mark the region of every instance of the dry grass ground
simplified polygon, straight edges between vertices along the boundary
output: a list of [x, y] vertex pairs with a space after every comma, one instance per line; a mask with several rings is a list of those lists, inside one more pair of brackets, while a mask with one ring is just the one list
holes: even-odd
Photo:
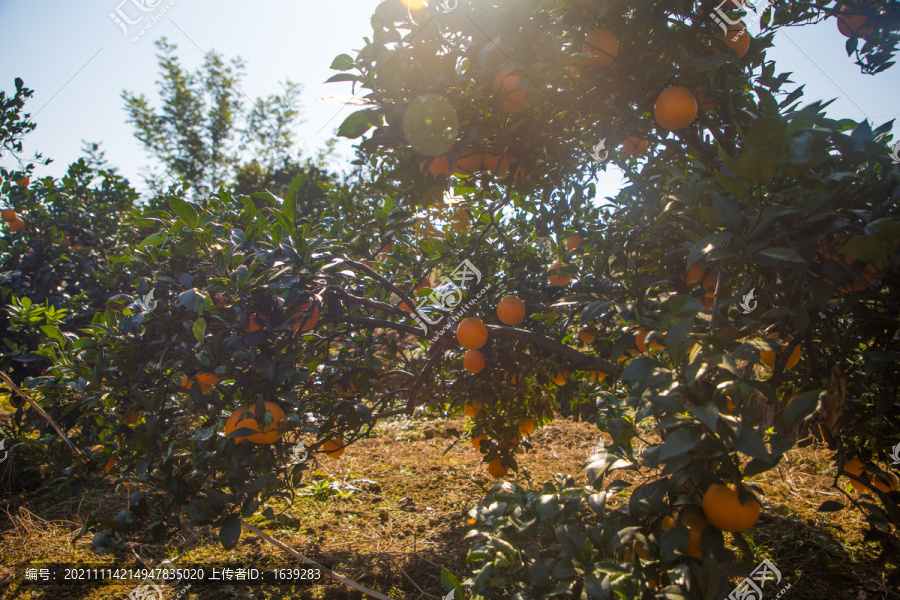
[[[447, 427], [463, 428], [461, 419], [427, 423], [399, 419], [378, 425], [371, 438], [354, 445], [339, 459], [322, 458], [308, 479], [308, 495], [298, 496], [292, 504], [271, 504], [280, 523], [256, 521], [257, 525], [295, 550], [364, 585], [398, 599], [440, 598], [445, 592], [439, 581], [441, 565], [465, 579], [465, 513], [494, 483], [480, 463], [480, 455], [469, 443], [440, 435]], [[883, 586], [883, 567], [876, 564], [877, 548], [863, 541], [861, 515], [850, 511], [822, 514], [815, 510], [826, 499], [838, 499], [832, 485], [827, 451], [810, 447], [791, 451], [779, 467], [756, 480], [766, 490], [764, 513], [750, 535], [757, 552], [770, 558], [793, 585], [783, 600], [867, 600], [900, 598]], [[42, 586], [24, 587], [13, 575], [34, 561], [99, 564], [107, 560], [88, 551], [89, 537], [70, 544], [87, 513], [97, 510], [111, 517], [121, 508], [124, 495], [108, 478], [77, 497], [53, 491], [0, 499], [0, 599], [70, 598], [74, 600], [124, 599], [132, 586], [108, 583], [65, 587]], [[595, 425], [558, 419], [531, 436], [536, 449], [520, 457], [521, 472], [510, 478], [524, 487], [538, 487], [557, 472], [571, 473], [584, 482], [580, 467], [600, 437]], [[246, 531], [234, 551], [224, 552], [209, 529], [187, 530], [170, 550], [183, 554], [177, 564], [223, 562], [260, 567], [274, 564], [293, 565], [284, 552]], [[303, 598], [349, 599], [362, 597], [360, 593], [330, 582], [312, 587], [253, 587], [245, 585], [194, 587], [180, 597], [191, 600]], [[144, 547], [139, 552], [152, 566], [163, 555], [162, 548]], [[175, 598], [179, 590], [169, 585], [164, 598]], [[641, 475], [628, 473], [625, 478], [636, 482]]]

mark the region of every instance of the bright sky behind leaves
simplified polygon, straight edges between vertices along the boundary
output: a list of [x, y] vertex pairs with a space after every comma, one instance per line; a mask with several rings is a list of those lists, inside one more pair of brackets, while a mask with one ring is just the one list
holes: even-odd
[[[110, 16], [119, 6], [127, 15], [139, 15], [130, 0], [93, 0], [88, 3], [52, 1], [0, 0], [0, 39], [4, 39], [4, 59], [0, 65], [0, 87], [11, 95], [17, 76], [36, 92], [26, 108], [39, 127], [26, 139], [26, 158], [37, 149], [56, 162], [38, 169], [38, 175], [62, 176], [66, 165], [80, 157], [82, 141], [101, 142], [108, 159], [139, 189], [144, 189], [141, 174], [148, 157], [126, 120], [121, 91], [144, 93], [156, 101], [157, 59], [153, 40], [163, 36], [178, 46], [178, 58], [191, 71], [201, 64], [204, 52], [214, 49], [228, 59], [239, 56], [246, 62], [246, 75], [241, 86], [247, 101], [281, 91], [279, 83], [289, 79], [303, 84], [303, 121], [296, 129], [307, 153], [319, 150], [354, 107], [341, 106], [318, 98], [351, 94], [349, 83], [325, 84], [333, 57], [344, 52], [352, 55], [363, 45], [362, 36], [371, 36], [369, 19], [377, 3], [369, 0], [255, 0], [251, 3], [234, 1], [164, 0], [158, 8], [171, 7], [138, 41], [130, 41], [139, 26], [132, 27], [127, 37]], [[844, 49], [846, 39], [839, 34], [833, 18], [823, 23], [780, 31], [769, 54], [780, 70], [793, 72], [792, 80], [806, 85], [804, 103], [819, 99], [837, 99], [827, 112], [833, 118], [871, 119], [876, 125], [897, 117], [900, 94], [900, 65], [875, 76], [862, 75]], [[616, 167], [609, 165], [600, 179], [600, 195], [613, 195], [622, 180]], [[339, 168], [345, 168], [353, 153], [351, 141], [343, 140], [339, 145]]]

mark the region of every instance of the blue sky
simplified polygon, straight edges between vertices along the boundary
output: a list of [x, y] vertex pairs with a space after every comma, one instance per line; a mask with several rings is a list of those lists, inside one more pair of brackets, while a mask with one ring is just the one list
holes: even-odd
[[[20, 76], [35, 93], [27, 108], [39, 126], [26, 140], [26, 157], [38, 149], [56, 162], [38, 170], [38, 175], [62, 175], [66, 165], [80, 156], [82, 141], [102, 142], [108, 158], [139, 190], [143, 188], [140, 175], [148, 157], [125, 120], [122, 90], [156, 97], [155, 84], [158, 76], [155, 39], [164, 36], [179, 47], [178, 56], [190, 70], [201, 64], [204, 52], [213, 49], [228, 58], [239, 56], [246, 62], [246, 74], [241, 87], [249, 99], [282, 91], [279, 84], [287, 79], [303, 84], [304, 122], [296, 126], [307, 152], [319, 149], [354, 107], [342, 107], [319, 97], [350, 94], [349, 83], [325, 84], [333, 57], [361, 48], [363, 36], [371, 36], [369, 19], [377, 3], [372, 0], [256, 0], [252, 3], [223, 0], [214, 3], [195, 0], [163, 0], [151, 15], [169, 5], [164, 15], [137, 41], [130, 40], [141, 25], [133, 26], [127, 36], [109, 15], [118, 9], [135, 20], [140, 13], [129, 0], [98, 0], [88, 3], [50, 1], [0, 0], [0, 39], [4, 39], [4, 60], [0, 66], [0, 86], [9, 94], [14, 88], [13, 79]], [[875, 76], [862, 75], [844, 49], [845, 38], [839, 34], [833, 18], [822, 23], [779, 32], [769, 55], [782, 71], [793, 72], [792, 80], [806, 85], [804, 101], [837, 98], [828, 111], [831, 117], [868, 118], [878, 124], [898, 116], [897, 100], [900, 95], [900, 65]], [[621, 178], [612, 164], [600, 181], [602, 195], [614, 194]], [[343, 141], [338, 146], [341, 158], [352, 157], [351, 142]], [[152, 6], [159, 0], [142, 0]]]

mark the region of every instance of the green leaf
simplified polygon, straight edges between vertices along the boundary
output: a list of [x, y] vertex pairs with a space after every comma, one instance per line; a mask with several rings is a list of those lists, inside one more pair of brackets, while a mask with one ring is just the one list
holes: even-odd
[[199, 318], [198, 320], [194, 322], [192, 329], [194, 337], [197, 341], [202, 343], [204, 339], [206, 330], [206, 322], [203, 318]]
[[667, 459], [687, 453], [699, 444], [701, 440], [701, 436], [700, 432], [694, 429], [679, 429], [668, 435], [657, 458], [661, 463]]
[[170, 198], [170, 206], [175, 214], [189, 227], [194, 230], [197, 227], [198, 219], [198, 214], [193, 205], [178, 197], [174, 196]]
[[164, 234], [157, 233], [153, 233], [148, 236], [139, 244], [138, 248], [151, 247], [155, 247], [163, 243], [167, 239]]
[[817, 512], [834, 512], [839, 511], [845, 508], [846, 506], [839, 502], [831, 500], [823, 502], [817, 510]]
[[178, 296], [178, 302], [185, 307], [198, 313], [202, 313], [205, 308], [207, 301], [206, 297], [196, 289], [193, 288], [182, 293]]
[[454, 590], [456, 594], [455, 597], [456, 600], [463, 600], [463, 592], [460, 584], [457, 578], [452, 573], [442, 566], [441, 573], [441, 581], [445, 588], [449, 590]]
[[878, 266], [882, 266], [888, 258], [888, 251], [886, 247], [879, 237], [868, 235], [859, 236], [849, 241], [843, 246], [842, 251], [845, 255], [858, 260], [866, 260], [874, 263]]
[[350, 139], [355, 139], [360, 137], [375, 125], [370, 121], [371, 111], [367, 109], [363, 109], [355, 112], [348, 116], [339, 127], [337, 133], [338, 136]]
[[740, 452], [747, 456], [761, 460], [771, 462], [771, 457], [765, 444], [759, 436], [751, 430], [742, 428], [733, 442], [733, 447]]
[[353, 67], [353, 61], [352, 57], [347, 54], [341, 54], [336, 56], [331, 64], [330, 69], [334, 70], [345, 71]]
[[797, 425], [806, 418], [813, 413], [819, 401], [822, 390], [815, 390], [801, 393], [791, 399], [783, 414], [783, 424], [784, 428], [791, 428]]
[[794, 250], [789, 248], [774, 247], [758, 251], [757, 254], [778, 260], [784, 260], [804, 264], [808, 262]]
[[725, 64], [731, 60], [731, 56], [727, 54], [718, 54], [704, 57], [704, 58], [698, 61], [693, 70], [698, 73], [703, 73], [709, 71]]
[[734, 200], [730, 197], [723, 196], [716, 194], [713, 199], [713, 206], [717, 213], [723, 220], [730, 230], [737, 231], [741, 229], [743, 221], [743, 216], [740, 209]]
[[65, 346], [65, 342], [58, 327], [51, 326], [47, 325], [42, 325], [40, 328], [47, 336], [59, 342], [60, 346], [63, 347]]
[[739, 199], [746, 199], [749, 195], [749, 190], [743, 182], [742, 180], [736, 178], [721, 172], [718, 172], [716, 177], [720, 185], [727, 191]]
[[241, 532], [241, 524], [238, 517], [233, 516], [226, 519], [219, 532], [218, 538], [223, 547], [227, 550], [234, 548], [237, 544], [239, 540]]
[[691, 296], [682, 294], [683, 295], [675, 295], [668, 297], [663, 305], [665, 311], [673, 315], [681, 315], [687, 313], [696, 313], [705, 310], [705, 307], [695, 298]]

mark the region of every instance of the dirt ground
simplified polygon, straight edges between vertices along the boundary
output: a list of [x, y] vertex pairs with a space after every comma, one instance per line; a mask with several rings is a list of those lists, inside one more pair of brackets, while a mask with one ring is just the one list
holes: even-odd
[[[259, 520], [253, 522], [268, 534], [340, 574], [396, 600], [441, 598], [446, 592], [439, 580], [442, 565], [463, 580], [470, 574], [465, 561], [466, 513], [496, 481], [487, 474], [479, 453], [467, 442], [444, 437], [446, 428], [464, 429], [463, 419], [426, 422], [398, 418], [378, 425], [371, 437], [350, 447], [340, 459], [322, 458], [306, 481], [308, 488], [290, 504], [270, 504], [281, 524]], [[817, 507], [826, 499], [840, 499], [833, 486], [828, 451], [811, 447], [793, 449], [776, 469], [754, 480], [766, 491], [762, 516], [748, 537], [757, 551], [769, 557], [792, 585], [783, 600], [875, 600], [900, 598], [885, 588], [876, 545], [862, 541], [863, 517], [851, 511], [816, 513]], [[41, 585], [24, 586], [14, 575], [36, 561], [99, 564], [109, 560], [89, 553], [89, 536], [70, 544], [90, 510], [116, 515], [126, 494], [107, 479], [77, 497], [53, 490], [0, 500], [0, 512], [6, 513], [0, 525], [0, 599], [69, 598], [87, 600], [123, 599], [132, 591], [129, 585], [108, 583], [64, 587]], [[507, 478], [526, 488], [537, 488], [556, 473], [568, 473], [587, 483], [580, 467], [602, 436], [594, 424], [558, 419], [531, 435], [535, 449], [519, 457], [521, 471]], [[256, 568], [300, 566], [284, 552], [245, 529], [238, 547], [229, 552], [222, 551], [210, 529], [187, 530], [178, 542], [179, 565], [226, 562]], [[363, 597], [361, 593], [331, 581], [307, 587], [230, 585], [197, 587], [183, 591], [171, 584], [164, 588], [164, 598], [257, 600], [283, 598], [349, 599]], [[162, 555], [162, 548], [143, 547], [138, 552], [150, 562]], [[623, 478], [638, 481], [641, 474], [629, 473]]]

